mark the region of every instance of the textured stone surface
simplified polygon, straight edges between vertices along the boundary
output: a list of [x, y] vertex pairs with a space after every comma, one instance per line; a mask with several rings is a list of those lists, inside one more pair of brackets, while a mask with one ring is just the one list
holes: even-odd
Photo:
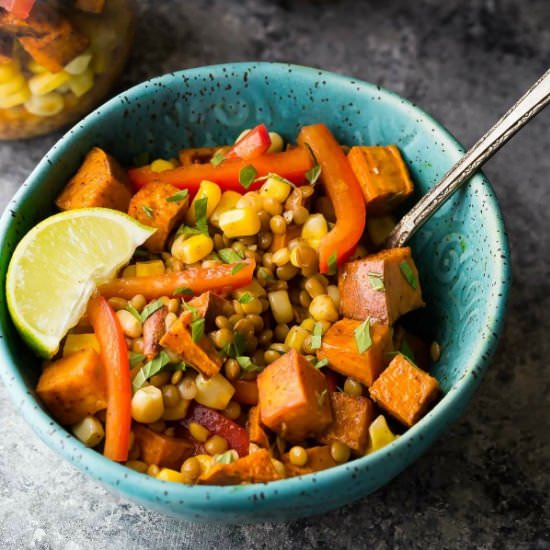
[[[230, 548], [468, 548], [550, 548], [549, 501], [550, 355], [550, 234], [548, 230], [550, 114], [547, 110], [485, 167], [500, 199], [510, 235], [514, 269], [508, 319], [499, 350], [466, 415], [423, 458], [376, 494], [326, 516], [284, 524], [229, 527], [195, 525], [166, 518], [112, 495], [61, 460], [33, 436], [0, 385], [0, 547], [49, 549]], [[365, 2], [337, 1], [199, 0], [188, 2], [140, 2], [139, 39], [123, 87], [162, 72], [218, 62], [255, 59], [289, 61], [333, 70], [381, 84], [409, 97], [439, 119], [468, 146], [546, 69], [550, 55], [550, 5], [544, 0], [446, 0]], [[0, 146], [0, 205], [4, 205], [57, 136]]]

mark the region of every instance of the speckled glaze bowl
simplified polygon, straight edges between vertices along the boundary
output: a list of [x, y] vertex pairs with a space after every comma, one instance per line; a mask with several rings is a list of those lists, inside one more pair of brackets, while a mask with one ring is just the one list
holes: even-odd
[[[116, 464], [84, 446], [48, 416], [32, 391], [40, 371], [38, 360], [24, 347], [9, 318], [3, 292], [0, 303], [0, 341], [1, 375], [16, 406], [42, 440], [84, 472], [111, 489], [164, 513], [192, 520], [233, 523], [291, 519], [318, 514], [358, 499], [381, 487], [419, 457], [464, 410], [482, 376], [502, 328], [509, 277], [509, 254], [506, 236], [497, 202], [488, 182], [480, 173], [428, 222], [411, 242], [428, 305], [419, 322], [431, 327], [433, 336], [442, 345], [442, 359], [430, 370], [440, 383], [445, 395], [432, 411], [400, 438], [377, 453], [316, 474], [266, 484], [226, 487], [187, 486], [160, 481]], [[440, 124], [406, 100], [375, 85], [310, 68], [270, 63], [249, 63], [207, 67], [170, 74], [143, 83], [107, 102], [67, 133], [45, 156], [9, 205], [0, 222], [1, 277], [3, 282], [8, 262], [16, 243], [33, 225], [54, 211], [53, 200], [92, 146], [103, 147], [121, 161], [130, 164], [134, 156], [149, 150], [153, 157], [172, 157], [182, 147], [228, 143], [244, 129], [261, 122], [292, 140], [302, 125], [324, 121], [344, 144], [398, 144], [417, 184], [417, 197], [433, 185], [460, 156], [463, 149]]]

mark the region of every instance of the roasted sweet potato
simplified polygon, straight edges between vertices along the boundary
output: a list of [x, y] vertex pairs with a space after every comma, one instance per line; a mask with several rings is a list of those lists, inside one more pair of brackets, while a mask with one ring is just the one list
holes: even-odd
[[340, 308], [344, 317], [361, 320], [370, 317], [391, 325], [402, 315], [410, 311], [425, 305], [423, 299], [417, 270], [411, 255], [411, 251], [409, 247], [384, 250], [364, 258], [346, 263], [339, 272], [339, 286], [341, 301]]
[[377, 404], [402, 423], [409, 427], [416, 423], [425, 413], [432, 402], [437, 398], [439, 391], [439, 385], [436, 379], [414, 365], [404, 356], [400, 354], [393, 359], [388, 367], [375, 382], [370, 389], [370, 394]]
[[337, 464], [332, 457], [330, 450], [330, 446], [318, 446], [316, 447], [311, 447], [306, 449], [308, 456], [308, 462], [303, 466], [298, 466], [291, 463], [289, 458], [289, 454], [287, 453], [283, 455], [282, 460], [288, 477], [291, 477], [313, 473], [335, 466]]
[[255, 406], [251, 407], [248, 413], [247, 427], [248, 435], [249, 433], [250, 442], [254, 443], [261, 447], [265, 448], [269, 448], [269, 440], [265, 431], [261, 425], [260, 420], [260, 412], [259, 407]]
[[189, 305], [196, 309], [198, 314], [205, 319], [205, 330], [208, 331], [216, 330], [215, 319], [217, 315], [223, 315], [225, 306], [229, 304], [227, 300], [209, 291], [203, 293], [200, 295], [189, 300]]
[[361, 396], [357, 397], [351, 396], [341, 392], [334, 392], [330, 394], [332, 410], [334, 419], [325, 432], [317, 438], [322, 443], [328, 444], [334, 441], [339, 441], [345, 444], [354, 452], [358, 454], [364, 454], [368, 441], [368, 429], [375, 416], [375, 409], [373, 403], [369, 398]]
[[180, 201], [169, 202], [168, 199], [178, 193], [179, 189], [167, 183], [159, 182], [152, 182], [141, 189], [132, 197], [128, 210], [128, 214], [144, 224], [158, 229], [147, 241], [144, 246], [152, 252], [160, 252], [164, 250], [169, 236], [173, 229], [183, 222], [188, 206], [188, 197]]
[[36, 389], [37, 393], [53, 417], [62, 425], [67, 425], [75, 423], [81, 420], [86, 416], [106, 408], [107, 404], [106, 384], [103, 366], [99, 356], [93, 349], [78, 351], [54, 362], [45, 368], [40, 378]]
[[394, 145], [388, 146], [353, 146], [348, 154], [348, 160], [362, 189], [365, 199], [368, 213], [377, 214], [382, 214], [390, 212], [413, 192], [413, 184], [399, 149]]
[[269, 451], [261, 449], [230, 464], [216, 464], [200, 476], [198, 482], [199, 484], [220, 485], [231, 485], [245, 483], [264, 483], [276, 480], [282, 478], [275, 469]]
[[263, 370], [258, 377], [259, 404], [262, 423], [291, 442], [298, 442], [322, 432], [332, 420], [332, 416], [326, 379], [309, 361], [292, 349]]
[[154, 464], [161, 467], [179, 469], [183, 461], [193, 454], [193, 444], [185, 439], [168, 436], [154, 431], [141, 424], [134, 424], [133, 428], [135, 439], [141, 451], [141, 456], [143, 461], [148, 464]]
[[168, 311], [166, 307], [161, 307], [147, 318], [143, 324], [143, 334], [144, 354], [148, 360], [152, 360], [160, 352], [160, 341], [166, 330], [165, 325], [165, 321]]
[[94, 147], [87, 155], [82, 165], [64, 189], [56, 201], [57, 206], [62, 210], [66, 210], [89, 207], [101, 207], [110, 208], [126, 212], [130, 202], [131, 194], [128, 184], [126, 173], [114, 159], [98, 147]]
[[199, 342], [193, 342], [191, 334], [188, 328], [190, 317], [189, 312], [184, 312], [172, 325], [160, 341], [160, 345], [169, 349], [176, 353], [180, 354], [185, 362], [190, 364], [204, 374], [205, 376], [210, 377], [218, 373], [221, 367], [222, 361], [214, 346], [208, 337], [203, 336]]
[[392, 349], [391, 330], [389, 326], [378, 323], [371, 324], [370, 331], [372, 344], [365, 352], [359, 353], [355, 339], [355, 331], [362, 323], [352, 319], [343, 319], [333, 324], [323, 337], [321, 347], [317, 352], [318, 359], [328, 359], [332, 369], [346, 376], [350, 376], [365, 385], [370, 386], [391, 360], [388, 354]]

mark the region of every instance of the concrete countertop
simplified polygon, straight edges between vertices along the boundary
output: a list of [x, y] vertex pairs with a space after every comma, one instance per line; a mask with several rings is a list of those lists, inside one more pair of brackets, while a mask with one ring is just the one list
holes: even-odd
[[[0, 386], [0, 548], [70, 549], [213, 548], [332, 548], [550, 548], [549, 469], [550, 385], [550, 240], [548, 206], [550, 202], [550, 113], [548, 109], [485, 166], [500, 200], [509, 233], [513, 259], [513, 279], [507, 321], [500, 347], [467, 413], [427, 454], [378, 493], [327, 515], [284, 524], [225, 527], [181, 522], [158, 515], [108, 492], [64, 462], [36, 438]], [[157, 74], [188, 67], [237, 60], [290, 61], [332, 70], [380, 84], [408, 97], [444, 123], [465, 145], [471, 145], [547, 67], [550, 57], [549, 4], [544, 0], [446, 0], [365, 2], [337, 1], [199, 0], [188, 2], [139, 1], [140, 20], [135, 52], [120, 89]], [[3, 208], [26, 176], [59, 135], [24, 142], [0, 143], [0, 204]]]

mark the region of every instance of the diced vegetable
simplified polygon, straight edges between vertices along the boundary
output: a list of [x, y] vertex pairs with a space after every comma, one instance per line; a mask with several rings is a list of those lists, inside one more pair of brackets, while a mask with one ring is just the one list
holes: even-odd
[[[321, 169], [321, 180], [333, 205], [336, 216], [336, 223], [333, 229], [321, 239], [319, 248], [320, 266], [321, 273], [329, 273], [336, 265], [341, 265], [353, 252], [364, 230], [366, 217], [365, 203], [360, 187], [341, 147], [324, 124], [317, 124], [302, 128], [296, 141], [300, 145], [310, 147]], [[334, 257], [334, 262], [329, 261]]]
[[246, 405], [256, 405], [258, 402], [258, 386], [256, 380], [236, 380], [232, 382], [235, 389], [234, 399], [239, 403]]
[[75, 352], [87, 349], [91, 349], [99, 353], [100, 351], [100, 347], [95, 334], [91, 333], [91, 334], [68, 334], [63, 349], [63, 358]]
[[306, 449], [307, 457], [304, 465], [299, 465], [292, 462], [289, 452], [283, 455], [282, 460], [289, 478], [290, 477], [312, 473], [324, 470], [337, 465], [331, 454], [330, 445], [322, 446], [311, 447]]
[[232, 159], [236, 158], [246, 160], [254, 159], [267, 152], [267, 151], [271, 145], [271, 139], [265, 125], [263, 123], [248, 131], [248, 132], [237, 141], [225, 155], [225, 159]]
[[103, 439], [105, 434], [101, 422], [91, 414], [72, 426], [71, 431], [82, 443], [88, 447], [96, 447]]
[[205, 377], [201, 374], [198, 375], [195, 381], [197, 389], [197, 393], [194, 399], [199, 403], [208, 407], [220, 410], [225, 409], [233, 396], [235, 391], [230, 382], [222, 375], [218, 373], [208, 378]]
[[247, 425], [246, 423], [248, 434], [249, 434], [250, 442], [254, 443], [263, 448], [269, 449], [269, 440], [266, 433], [261, 424], [260, 419], [260, 412], [259, 407], [255, 406], [250, 408], [248, 415]]
[[135, 440], [141, 450], [142, 460], [148, 464], [153, 464], [162, 467], [179, 469], [183, 461], [192, 454], [193, 450], [192, 444], [184, 439], [168, 436], [164, 434], [158, 433], [140, 424], [135, 424], [134, 427]]
[[386, 420], [383, 415], [379, 415], [371, 424], [369, 427], [369, 442], [366, 454], [370, 454], [384, 447], [398, 438], [389, 428]]
[[12, 14], [15, 18], [26, 19], [29, 15], [36, 1], [37, 0], [0, 0], [0, 7], [3, 8]]

